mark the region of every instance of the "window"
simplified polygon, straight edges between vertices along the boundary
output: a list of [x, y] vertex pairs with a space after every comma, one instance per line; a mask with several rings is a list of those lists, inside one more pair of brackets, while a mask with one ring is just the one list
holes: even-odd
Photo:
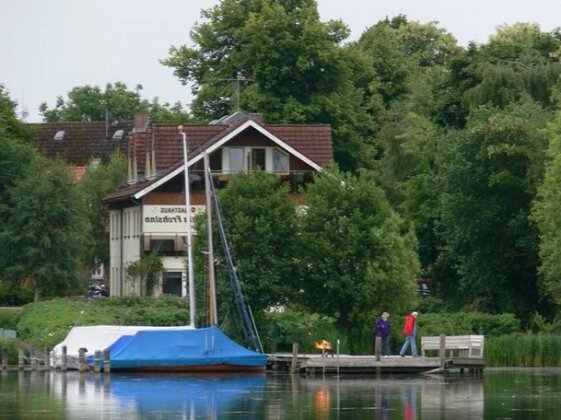
[[265, 153], [265, 149], [263, 148], [252, 148], [251, 151], [251, 157], [250, 168], [252, 171], [259, 170], [265, 170], [266, 168]]
[[288, 172], [288, 154], [281, 150], [282, 149], [274, 148], [273, 151], [273, 171], [276, 172]]
[[180, 296], [182, 295], [182, 272], [164, 272], [163, 274], [162, 289], [162, 293], [165, 294]]
[[244, 148], [240, 147], [233, 147], [229, 149], [230, 155], [230, 173], [236, 174], [241, 171], [245, 170], [244, 159]]
[[120, 130], [116, 130], [113, 135], [112, 138], [117, 140], [122, 139], [124, 134], [124, 130], [122, 129], [118, 129]]
[[54, 137], [54, 140], [62, 140], [64, 138], [65, 132], [66, 131], [60, 130], [58, 131], [57, 131]]
[[210, 154], [209, 159], [209, 163], [211, 171], [216, 172], [222, 172], [222, 149], [217, 149], [214, 153]]

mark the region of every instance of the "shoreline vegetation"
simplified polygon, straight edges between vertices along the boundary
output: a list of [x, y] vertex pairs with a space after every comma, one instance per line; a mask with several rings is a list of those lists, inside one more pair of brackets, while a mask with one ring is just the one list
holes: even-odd
[[[128, 298], [90, 299], [79, 297], [47, 300], [18, 307], [0, 307], [0, 328], [17, 330], [19, 340], [38, 348], [51, 347], [62, 341], [72, 326], [112, 324], [123, 325], [184, 325], [186, 307], [184, 299], [166, 296], [158, 298]], [[561, 367], [561, 334], [547, 331], [537, 332], [522, 332], [519, 321], [511, 314], [493, 315], [478, 313], [457, 313], [425, 313], [420, 317], [418, 339], [422, 336], [445, 334], [449, 335], [470, 334], [485, 334], [484, 356], [488, 367]], [[279, 352], [289, 351], [293, 342], [298, 342], [303, 353], [314, 353], [313, 342], [320, 338], [335, 342], [340, 339], [342, 353], [348, 352], [348, 337], [343, 333], [337, 331], [335, 319], [287, 308], [284, 312], [270, 312], [260, 319], [260, 332], [266, 351], [271, 353], [274, 348]], [[393, 321], [391, 347], [394, 354], [401, 343], [401, 316], [395, 315]], [[365, 326], [359, 347], [361, 354], [372, 354], [372, 333], [369, 326]], [[0, 338], [0, 348], [9, 350], [9, 361], [17, 360], [17, 349], [15, 343]]]

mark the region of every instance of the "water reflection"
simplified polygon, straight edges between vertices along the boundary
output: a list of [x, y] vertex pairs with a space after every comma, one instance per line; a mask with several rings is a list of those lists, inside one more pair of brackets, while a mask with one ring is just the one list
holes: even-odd
[[153, 416], [160, 418], [177, 417], [189, 419], [202, 418], [214, 419], [221, 413], [231, 412], [249, 414], [258, 411], [257, 398], [266, 385], [265, 375], [251, 376], [238, 376], [130, 375], [114, 374], [112, 375], [75, 375], [64, 380], [55, 380], [55, 391], [59, 391], [67, 402], [69, 417], [78, 418], [85, 411], [102, 412], [107, 414], [127, 412], [127, 417], [149, 418]]
[[561, 394], [561, 370], [508, 370], [498, 371], [488, 370], [483, 377], [455, 376], [389, 376], [373, 377], [349, 376], [301, 377], [296, 375], [272, 374], [253, 376], [139, 375], [81, 375], [75, 372], [1, 372], [0, 377], [0, 418], [136, 419], [169, 418], [195, 419], [252, 418], [283, 419], [432, 419], [529, 418], [555, 418]]

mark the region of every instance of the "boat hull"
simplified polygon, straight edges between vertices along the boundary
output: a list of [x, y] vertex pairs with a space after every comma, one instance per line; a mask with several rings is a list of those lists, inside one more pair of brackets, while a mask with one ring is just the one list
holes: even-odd
[[161, 373], [242, 373], [257, 373], [265, 371], [265, 366], [254, 366], [232, 365], [222, 364], [220, 365], [210, 365], [188, 366], [149, 366], [111, 367], [112, 371], [127, 372], [138, 372]]

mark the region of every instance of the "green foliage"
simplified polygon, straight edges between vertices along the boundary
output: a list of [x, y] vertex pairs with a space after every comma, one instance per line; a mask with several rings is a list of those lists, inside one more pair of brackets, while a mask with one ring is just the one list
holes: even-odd
[[[268, 312], [266, 318], [269, 324], [274, 320], [280, 329], [280, 336], [277, 351], [283, 351], [288, 352], [292, 350], [292, 343], [299, 343], [299, 351], [303, 353], [314, 353], [318, 351], [314, 347], [314, 342], [322, 339], [331, 342], [334, 348], [338, 338], [341, 342], [342, 349], [347, 347], [345, 341], [337, 331], [336, 326], [336, 320], [332, 317], [288, 307], [283, 312]], [[273, 337], [268, 334], [261, 334], [262, 341], [267, 348]]]
[[472, 334], [485, 335], [486, 339], [489, 337], [495, 337], [519, 332], [521, 327], [520, 322], [513, 314], [506, 314], [494, 315], [478, 312], [474, 313], [460, 312], [452, 313], [438, 313], [440, 314], [421, 313], [417, 321], [417, 335], [422, 336], [455, 335], [465, 335]]
[[19, 349], [17, 340], [6, 339], [4, 338], [0, 338], [0, 357], [2, 357], [3, 352], [7, 352], [6, 353], [8, 357], [7, 361], [8, 365], [16, 365], [18, 362], [18, 353]]
[[303, 286], [303, 298], [307, 306], [320, 313], [336, 317], [339, 327], [349, 331], [351, 347], [362, 340], [362, 326], [368, 325], [374, 317], [375, 308], [390, 308], [394, 311], [403, 311], [415, 304], [416, 282], [419, 271], [414, 234], [406, 228], [403, 222], [391, 209], [382, 191], [369, 178], [346, 175], [335, 170], [330, 170], [317, 176], [314, 183], [307, 186], [307, 207], [303, 222], [303, 240], [306, 245], [302, 250], [302, 258], [306, 271]]
[[[288, 196], [289, 187], [279, 183], [275, 176], [259, 171], [249, 174], [241, 173], [235, 176], [225, 189], [219, 190], [219, 203], [222, 211], [224, 224], [231, 251], [243, 291], [255, 314], [259, 314], [271, 305], [283, 304], [292, 300], [301, 286], [296, 258], [298, 254], [298, 232], [295, 208]], [[213, 231], [214, 251], [219, 263], [216, 270], [220, 319], [224, 319], [227, 313], [233, 315], [237, 312], [232, 306], [232, 292], [222, 252], [221, 243], [216, 227]], [[197, 278], [206, 279], [206, 274], [201, 267], [206, 267], [205, 255], [200, 252], [207, 249], [207, 231], [206, 218], [199, 220], [196, 231], [201, 233], [195, 245], [198, 273]]]
[[91, 230], [88, 241], [86, 261], [90, 267], [94, 267], [101, 262], [107, 267], [109, 266], [109, 242], [107, 239], [107, 226], [109, 226], [109, 214], [107, 206], [101, 201], [104, 197], [126, 181], [127, 171], [125, 157], [118, 151], [112, 154], [110, 161], [96, 166], [89, 165], [84, 175], [78, 184], [78, 188], [84, 197], [86, 213]]
[[351, 170], [368, 164], [367, 157], [372, 154], [368, 139], [371, 135], [372, 120], [362, 107], [363, 91], [353, 85], [353, 79], [367, 71], [363, 57], [359, 52], [344, 49], [340, 44], [349, 36], [348, 28], [340, 21], [320, 22], [316, 2], [307, 0], [287, 1], [241, 0], [226, 0], [201, 13], [205, 21], [196, 25], [191, 32], [192, 48], [185, 45], [171, 48], [169, 57], [161, 62], [174, 69], [174, 74], [184, 83], [192, 82], [194, 98], [191, 109], [198, 120], [215, 119], [238, 109], [238, 97], [240, 109], [260, 111], [266, 121], [277, 123], [317, 123], [330, 124], [333, 129], [335, 155], [343, 168]]
[[29, 286], [14, 287], [13, 285], [8, 282], [0, 282], [0, 306], [20, 306], [29, 303], [33, 301], [33, 288]]
[[25, 169], [23, 174], [9, 191], [4, 227], [0, 232], [0, 240], [3, 245], [3, 251], [0, 255], [0, 261], [6, 279], [16, 285], [33, 284], [36, 296], [51, 296], [76, 292], [83, 286], [81, 282], [84, 268], [84, 254], [88, 227], [83, 200], [77, 189], [68, 169], [62, 162], [51, 162], [41, 159], [37, 159]]
[[151, 102], [141, 97], [142, 85], [137, 85], [135, 90], [129, 90], [126, 84], [118, 81], [113, 84], [108, 83], [103, 91], [99, 86], [86, 85], [74, 87], [68, 94], [66, 101], [62, 96], [58, 96], [55, 107], [50, 109], [46, 102], [40, 105], [40, 113], [46, 122], [67, 121], [103, 121], [107, 118], [114, 120], [132, 120], [136, 111], [148, 111], [152, 120], [161, 123], [176, 123], [189, 121], [190, 117], [179, 102], [171, 106], [168, 102], [161, 104], [156, 97]]
[[472, 113], [466, 130], [452, 133], [443, 141], [438, 153], [440, 219], [437, 228], [442, 245], [438, 261], [437, 291], [450, 298], [458, 305], [473, 305], [475, 309], [493, 312], [512, 312], [523, 318], [537, 307], [537, 230], [528, 217], [543, 168], [545, 139], [541, 130], [549, 115], [532, 101], [511, 105], [503, 110], [491, 107], [482, 107]]
[[494, 337], [486, 338], [484, 353], [486, 362], [489, 366], [506, 367], [556, 367], [561, 366], [561, 335], [545, 334], [510, 334]]
[[77, 298], [73, 299], [56, 299], [30, 304], [25, 306], [17, 325], [18, 336], [24, 341], [37, 347], [47, 346], [52, 347], [64, 339], [70, 329], [74, 326], [99, 325], [140, 325], [173, 326], [185, 325], [188, 318], [185, 299], [174, 297], [166, 296], [157, 298], [143, 297], [135, 297], [100, 299]]
[[0, 328], [11, 329], [15, 329], [18, 321], [21, 314], [21, 307], [0, 307]]
[[540, 260], [540, 290], [543, 297], [553, 300], [557, 306], [561, 305], [561, 213], [559, 209], [559, 203], [561, 199], [561, 192], [559, 188], [561, 177], [561, 113], [557, 113], [555, 119], [547, 125], [545, 132], [548, 139], [547, 160], [543, 182], [540, 186], [534, 204], [532, 216], [538, 227], [540, 235], [540, 246], [539, 250]]
[[145, 296], [152, 296], [155, 286], [159, 280], [162, 272], [163, 272], [163, 264], [161, 259], [156, 250], [140, 260], [130, 263], [126, 268], [127, 279], [130, 281], [140, 281], [141, 289]]

